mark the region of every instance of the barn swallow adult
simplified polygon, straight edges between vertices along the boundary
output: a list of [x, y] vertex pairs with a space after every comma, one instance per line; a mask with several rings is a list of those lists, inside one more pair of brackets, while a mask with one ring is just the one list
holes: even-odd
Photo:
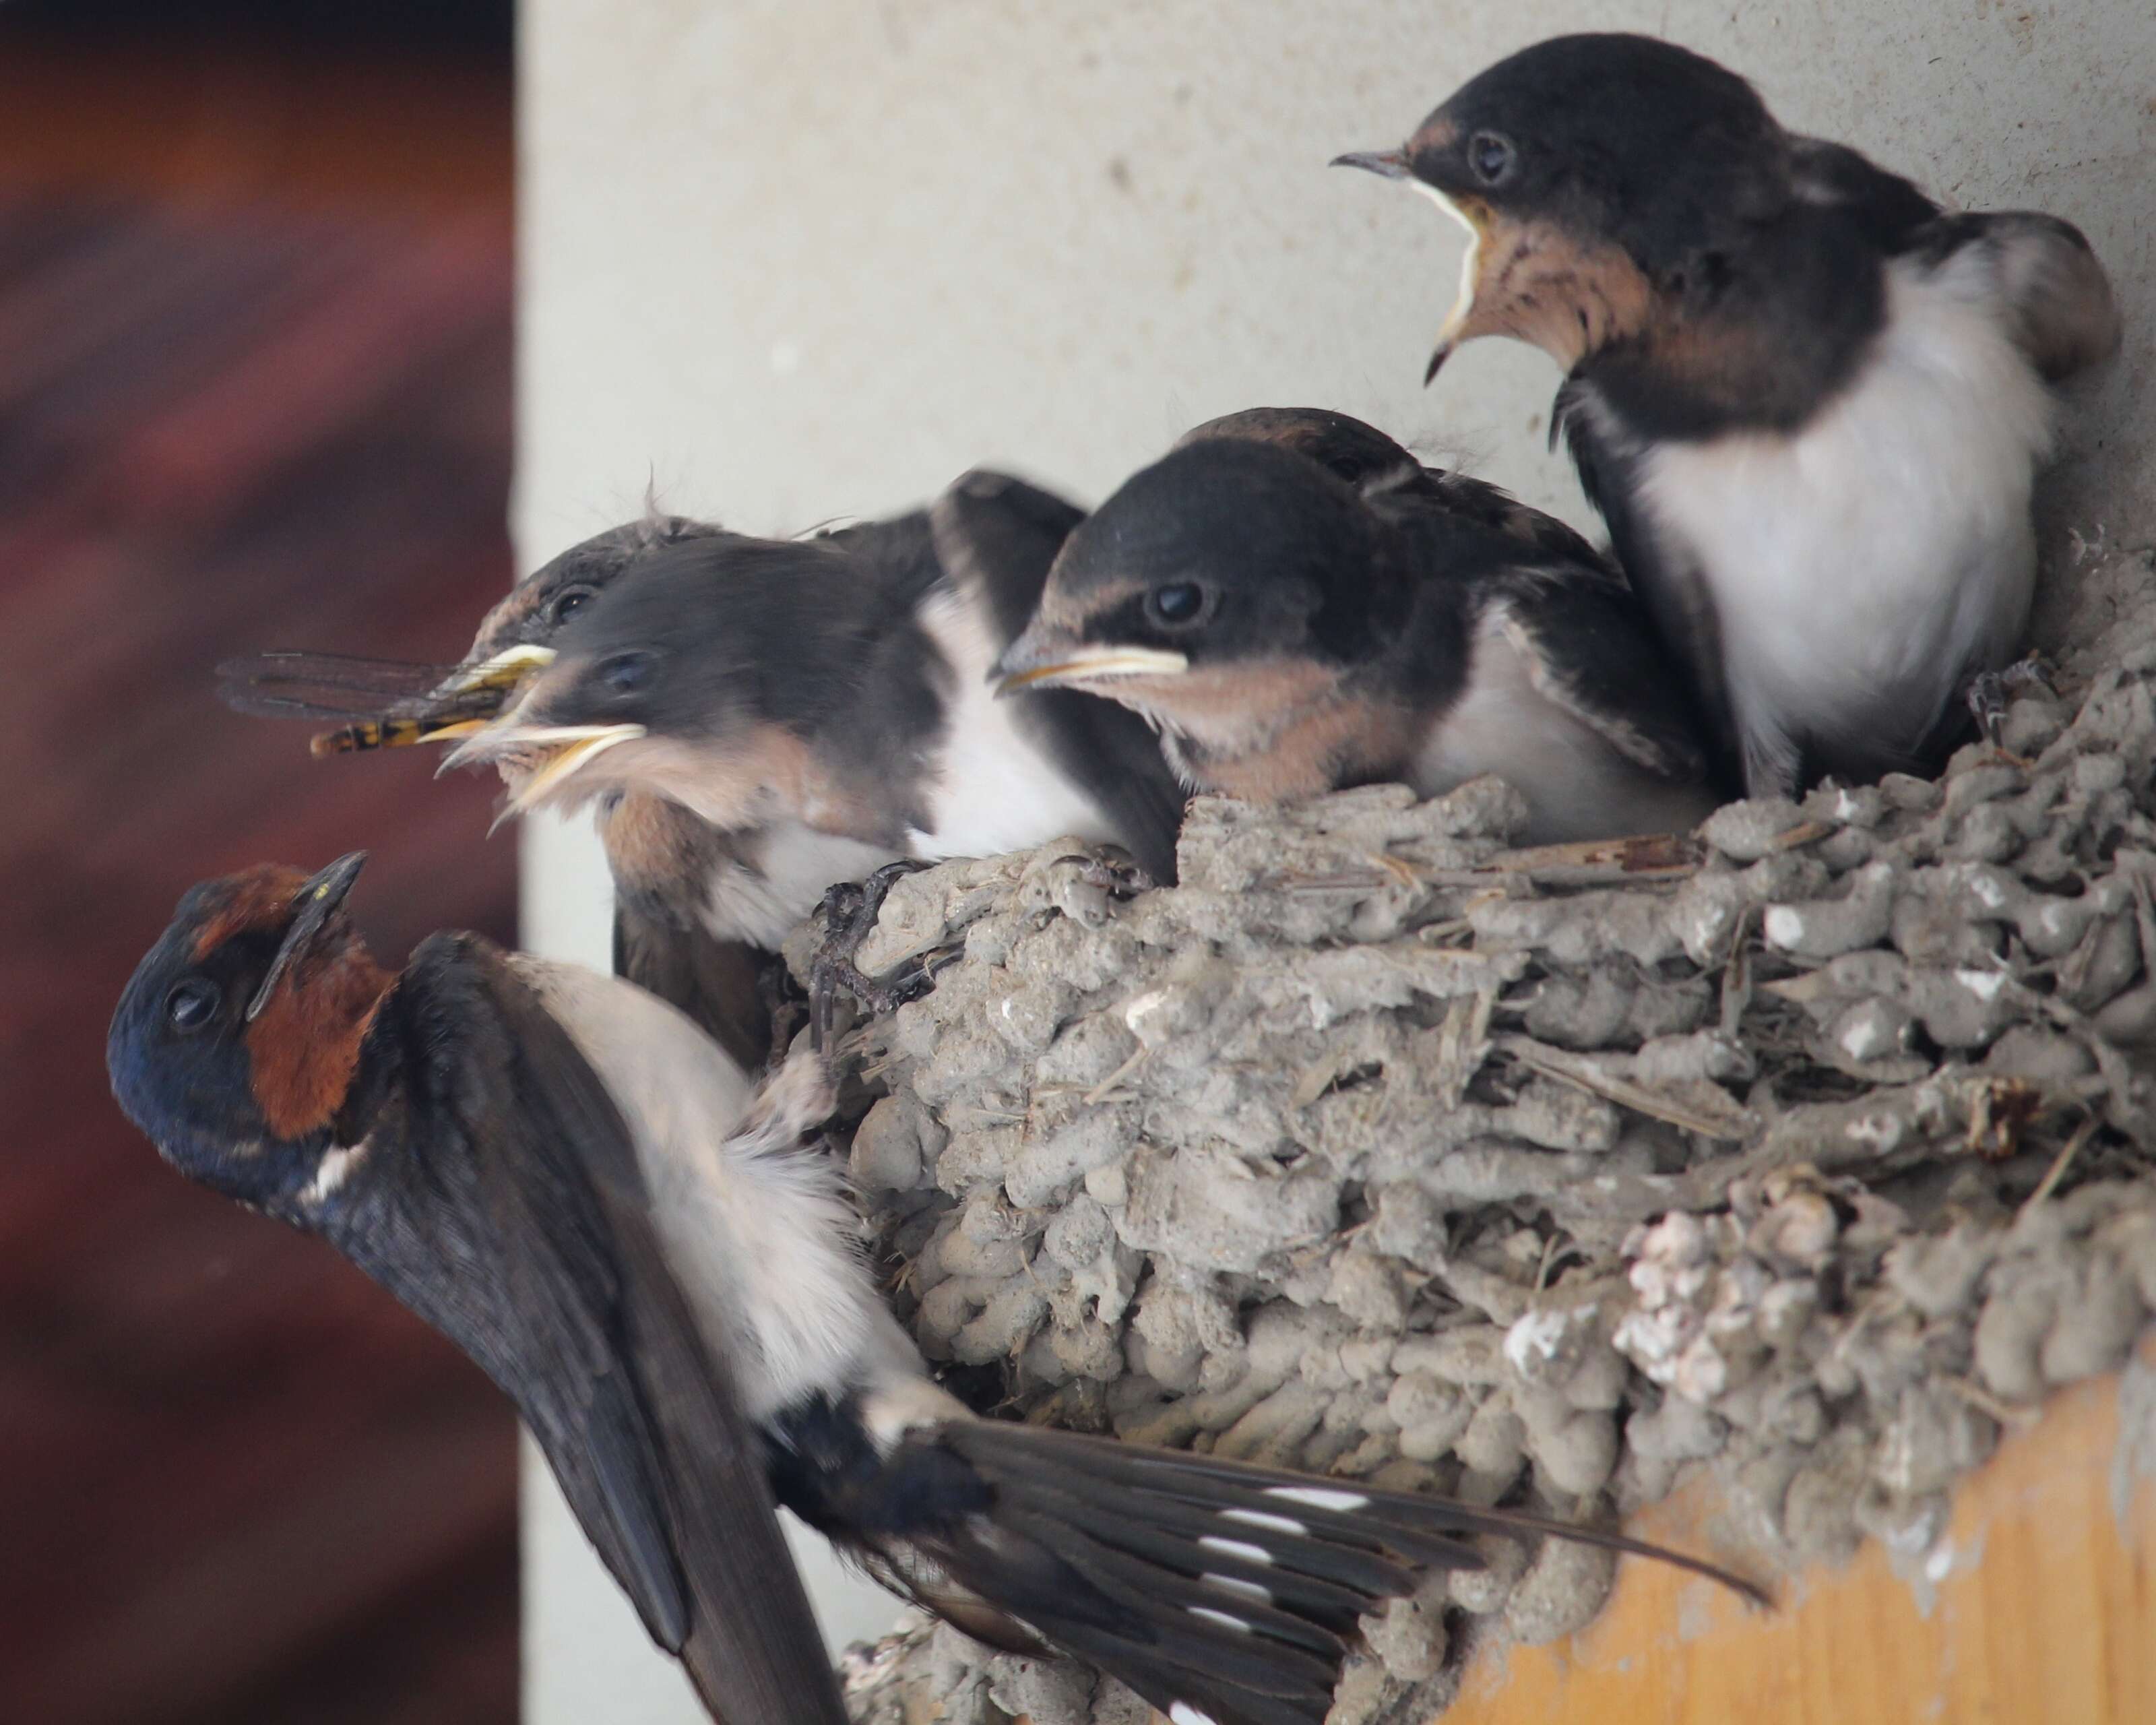
[[1005, 691], [1055, 685], [1096, 690], [1131, 706], [1160, 729], [1167, 757], [1189, 786], [1263, 802], [1296, 798], [1353, 784], [1398, 779], [1430, 796], [1484, 772], [1502, 774], [1527, 798], [1528, 844], [1689, 829], [1718, 803], [1690, 704], [1620, 576], [1568, 528], [1482, 483], [1424, 466], [1373, 427], [1319, 409], [1262, 409], [1200, 426], [1161, 461], [1135, 475], [1074, 532], [1057, 558], [1034, 618], [996, 667]]
[[1559, 37], [1521, 51], [1472, 79], [1432, 113], [1401, 150], [1338, 158], [1404, 182], [1462, 221], [1471, 235], [1456, 299], [1441, 328], [1429, 375], [1464, 341], [1505, 335], [1542, 347], [1568, 372], [1553, 417], [1629, 571], [1755, 794], [1787, 793], [1827, 773], [1853, 780], [1936, 764], [1965, 723], [1955, 696], [1974, 676], [1994, 675], [2019, 649], [2030, 611], [2036, 561], [2030, 503], [2035, 468], [2052, 445], [2055, 383], [2112, 354], [2121, 329], [2107, 278], [2081, 232], [2037, 213], [1953, 213], [1848, 146], [1785, 131], [1748, 82], [1702, 56], [1650, 38], [1607, 33]]
[[1111, 703], [1068, 693], [1014, 707], [995, 704], [983, 682], [988, 668], [1031, 609], [1051, 561], [1081, 512], [1023, 480], [983, 472], [963, 478], [929, 511], [879, 525], [872, 539], [700, 539], [654, 552], [558, 634], [551, 663], [522, 684], [513, 706], [459, 742], [448, 762], [501, 766], [515, 812], [646, 793], [685, 810], [725, 838], [738, 865], [711, 878], [701, 911], [711, 931], [773, 948], [831, 888], [896, 861], [998, 854], [1068, 834], [1122, 844], [1155, 879], [1170, 879], [1183, 798], [1149, 730]]
[[[107, 1064], [120, 1105], [182, 1173], [325, 1240], [464, 1350], [515, 1400], [588, 1536], [660, 1645], [680, 1656], [713, 1713], [743, 1725], [838, 1725], [844, 1718], [808, 1608], [772, 1516], [762, 1440], [752, 1414], [758, 1366], [706, 1344], [665, 1255], [690, 1223], [690, 1141], [652, 1142], [651, 1111], [678, 1099], [681, 1117], [723, 1137], [750, 1099], [742, 1073], [705, 1039], [671, 1065], [642, 1036], [696, 1037], [685, 1019], [627, 983], [504, 953], [477, 937], [440, 935], [423, 942], [398, 976], [376, 965], [344, 909], [365, 857], [354, 853], [315, 875], [270, 865], [194, 887], [128, 983], [109, 1033]], [[752, 1251], [737, 1269], [752, 1288], [784, 1270]]]
[[1414, 1586], [1422, 1571], [1481, 1568], [1473, 1537], [1551, 1535], [1668, 1559], [1758, 1594], [1712, 1567], [1604, 1532], [1492, 1510], [975, 1416], [937, 1383], [876, 1291], [831, 1158], [802, 1142], [834, 1100], [821, 1059], [791, 1059], [751, 1106], [739, 1070], [688, 1019], [624, 981], [500, 950], [475, 935], [431, 936], [394, 976], [373, 962], [344, 906], [363, 858], [350, 855], [317, 874], [268, 865], [195, 887], [129, 983], [111, 1028], [107, 1060], [121, 1105], [182, 1173], [329, 1242], [467, 1352], [518, 1402], [586, 1530], [660, 1644], [680, 1653], [712, 1713], [736, 1725], [834, 1725], [844, 1717], [773, 1514], [783, 1503], [931, 1609], [998, 1645], [1073, 1654], [1126, 1682], [1180, 1725], [1320, 1725], [1360, 1616]]

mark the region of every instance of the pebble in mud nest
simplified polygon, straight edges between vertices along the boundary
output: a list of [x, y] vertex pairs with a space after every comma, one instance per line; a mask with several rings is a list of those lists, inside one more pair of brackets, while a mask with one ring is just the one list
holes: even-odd
[[[1487, 779], [1430, 802], [1378, 786], [1276, 812], [1199, 798], [1185, 824], [1179, 887], [1122, 896], [1082, 844], [941, 866], [898, 881], [860, 961], [869, 972], [927, 957], [937, 986], [870, 1030], [877, 1100], [851, 1136], [850, 1167], [903, 1320], [983, 1407], [1127, 1437], [1567, 1515], [1629, 1510], [1703, 1464], [1719, 1476], [1741, 1564], [1842, 1558], [1873, 1537], [1917, 1574], [1958, 1476], [2055, 1386], [2118, 1366], [2156, 1308], [2156, 1200], [2149, 1052], [2156, 1036], [2156, 608], [2143, 604], [2061, 673], [2068, 697], [2015, 701], [1999, 752], [1965, 749], [1943, 777], [1732, 805], [1686, 840], [1512, 853], [1519, 799]], [[1332, 1715], [1338, 1725], [1435, 1712], [1478, 1640], [1559, 1635], [1593, 1615], [1610, 1583], [1604, 1555], [1553, 1543], [1520, 1554], [1493, 1541], [1489, 1571], [1454, 1578], [1373, 1621]], [[1009, 1660], [940, 1629], [887, 1654], [856, 1715], [1072, 1724], [1142, 1717], [1123, 1692], [1065, 1667]]]

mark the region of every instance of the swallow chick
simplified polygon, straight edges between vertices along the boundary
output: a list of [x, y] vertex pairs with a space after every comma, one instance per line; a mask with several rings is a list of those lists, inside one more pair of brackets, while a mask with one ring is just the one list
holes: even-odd
[[1422, 466], [1408, 451], [1362, 422], [1314, 409], [1262, 409], [1198, 428], [1163, 459], [1133, 477], [1075, 531], [1057, 558], [1034, 618], [996, 667], [1004, 691], [1056, 685], [1093, 690], [1129, 706], [1160, 729], [1166, 756], [1188, 786], [1267, 803], [1361, 783], [1397, 780], [1432, 796], [1483, 773], [1502, 775], [1523, 793], [1530, 812], [1522, 842], [1536, 844], [1689, 829], [1721, 801], [1690, 705], [1622, 578], [1569, 529], [1481, 483]]
[[[716, 525], [653, 511], [572, 547], [534, 572], [486, 613], [465, 657], [454, 665], [413, 665], [325, 653], [273, 651], [220, 665], [220, 692], [228, 705], [254, 716], [346, 721], [312, 740], [318, 757], [454, 741], [476, 732], [509, 706], [525, 683], [552, 660], [553, 639], [600, 592], [663, 547], [730, 536]], [[772, 1044], [771, 998], [778, 991], [770, 955], [747, 942], [712, 935], [701, 917], [701, 882], [743, 865], [723, 834], [655, 795], [632, 793], [601, 800], [593, 814], [614, 885], [613, 969], [690, 1014], [744, 1066], [761, 1065]], [[538, 755], [498, 760], [502, 777], [513, 786], [544, 762]]]
[[1464, 85], [1397, 151], [1338, 157], [1424, 192], [1468, 229], [1470, 245], [1429, 375], [1464, 341], [1502, 335], [1539, 346], [1567, 372], [1553, 416], [1630, 576], [1700, 691], [1709, 718], [1754, 794], [1788, 793], [1827, 773], [1849, 780], [1936, 766], [1967, 725], [1957, 694], [2014, 657], [2026, 627], [2036, 568], [2030, 503], [2035, 471], [2053, 443], [2053, 385], [2114, 352], [2121, 329], [2108, 280], [2081, 232], [2035, 213], [1954, 213], [1848, 146], [1785, 131], [1743, 79], [1691, 51], [1641, 36], [1594, 33], [1549, 39], [1502, 61]]
[[[793, 1261], [766, 1248], [691, 1256], [704, 1278], [685, 1291], [668, 1266], [673, 1252], [702, 1253], [697, 1227], [724, 1187], [708, 1157], [750, 1100], [742, 1072], [680, 1014], [625, 983], [504, 952], [475, 935], [433, 936], [396, 975], [375, 963], [345, 910], [365, 856], [356, 852], [316, 874], [270, 865], [196, 886], [127, 984], [108, 1035], [107, 1065], [119, 1104], [181, 1173], [326, 1241], [469, 1354], [517, 1404], [584, 1530], [658, 1644], [680, 1657], [714, 1717], [765, 1725], [840, 1725], [844, 1717], [808, 1607], [773, 1516], [756, 1406], [779, 1394], [768, 1358], [712, 1345], [691, 1293], [738, 1314], [787, 1293]], [[845, 1312], [815, 1345], [845, 1354], [874, 1315]]]
[[1181, 1725], [1320, 1725], [1361, 1618], [1433, 1571], [1482, 1568], [1475, 1538], [1554, 1536], [1674, 1561], [1760, 1597], [1748, 1584], [1687, 1558], [1543, 1518], [977, 1417], [939, 1386], [878, 1295], [832, 1159], [803, 1140], [832, 1107], [830, 1071], [817, 1056], [789, 1060], [751, 1106], [737, 1070], [682, 1015], [619, 980], [500, 951], [472, 935], [433, 936], [393, 978], [375, 965], [342, 910], [361, 858], [315, 874], [265, 867], [194, 888], [126, 988], [107, 1048], [116, 1095], [167, 1158], [193, 1178], [328, 1240], [473, 1356], [518, 1401], [593, 1540], [661, 1644], [681, 1651], [714, 1713], [730, 1721], [835, 1722], [843, 1716], [772, 1513], [783, 1503], [925, 1606], [996, 1645], [1073, 1655], [1119, 1678]]
[[696, 913], [711, 932], [773, 949], [832, 887], [896, 861], [998, 854], [1067, 834], [1123, 845], [1154, 878], [1171, 879], [1183, 797], [1147, 727], [1111, 703], [1074, 693], [1014, 707], [994, 703], [984, 683], [988, 668], [1024, 619], [1079, 511], [1022, 481], [982, 473], [964, 479], [930, 511], [880, 525], [872, 539], [700, 540], [654, 552], [559, 634], [549, 664], [523, 684], [514, 705], [459, 742], [449, 763], [505, 767], [512, 811], [580, 806], [641, 793], [685, 811], [723, 839], [732, 866], [672, 871], [697, 896]]

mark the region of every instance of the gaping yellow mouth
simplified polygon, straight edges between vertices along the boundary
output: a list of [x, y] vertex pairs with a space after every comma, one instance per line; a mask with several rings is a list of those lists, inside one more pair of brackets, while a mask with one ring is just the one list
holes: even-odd
[[1466, 230], [1469, 243], [1462, 259], [1456, 296], [1441, 326], [1424, 380], [1427, 386], [1463, 338], [1475, 307], [1487, 217], [1486, 208], [1479, 201], [1463, 205], [1435, 186], [1418, 178], [1405, 182]]
[[[1417, 174], [1413, 165], [1415, 146], [1394, 151], [1352, 153], [1335, 158], [1332, 165], [1353, 167], [1407, 185], [1428, 198], [1467, 230], [1470, 243], [1462, 262], [1459, 291], [1439, 333], [1437, 344], [1424, 374], [1427, 386], [1454, 349], [1469, 336], [1468, 323], [1475, 307], [1484, 240], [1490, 218], [1489, 209], [1477, 198], [1461, 203]], [[1455, 134], [1450, 126], [1433, 133], [1428, 127], [1417, 139], [1432, 148], [1448, 143]]]
[[512, 715], [480, 729], [444, 758], [443, 771], [465, 765], [490, 763], [505, 756], [531, 750], [545, 753], [544, 763], [516, 785], [509, 800], [506, 813], [521, 814], [538, 805], [600, 754], [620, 744], [644, 737], [647, 727], [639, 724], [547, 726], [518, 722]]
[[1011, 672], [998, 680], [995, 691], [999, 696], [1028, 688], [1050, 687], [1142, 675], [1178, 675], [1188, 671], [1188, 656], [1178, 652], [1135, 646], [1079, 647], [1052, 663]]

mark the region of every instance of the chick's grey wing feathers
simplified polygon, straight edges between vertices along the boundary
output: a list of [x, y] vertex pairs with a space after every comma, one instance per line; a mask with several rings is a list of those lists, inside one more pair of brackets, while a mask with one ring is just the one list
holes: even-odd
[[1060, 496], [1009, 475], [976, 469], [955, 481], [932, 506], [929, 515], [937, 557], [947, 574], [981, 598], [999, 643], [1014, 639], [1029, 621], [1045, 587], [1050, 566], [1063, 542], [1084, 518], [1084, 511]]
[[[1138, 864], [1158, 882], [1175, 878], [1175, 846], [1186, 798], [1145, 720], [1117, 703], [1074, 690], [1041, 690], [1015, 696], [1015, 719], [1047, 760], [1106, 813]], [[961, 477], [931, 508], [937, 553], [951, 578], [983, 605], [1001, 650], [1017, 638], [1035, 611], [1057, 552], [1084, 516], [1075, 506], [1022, 480], [979, 470]]]
[[1907, 244], [1912, 235], [1940, 214], [1938, 205], [1907, 179], [1884, 169], [1851, 146], [1825, 139], [1794, 134], [1787, 136], [1789, 190], [1802, 204], [1835, 208], [1843, 213], [1867, 243], [1882, 251], [1896, 252]]
[[[1743, 751], [1722, 664], [1719, 615], [1702, 570], [1657, 533], [1637, 504], [1639, 455], [1620, 433], [1605, 424], [1591, 387], [1574, 378], [1560, 389], [1554, 411], [1587, 496], [1609, 527], [1615, 556], [1655, 630], [1665, 663], [1671, 662], [1684, 686], [1675, 693], [1689, 701], [1704, 737], [1716, 775], [1727, 790], [1744, 785]], [[1768, 795], [1779, 787], [1753, 783], [1750, 794]]]
[[1614, 562], [1576, 531], [1557, 517], [1522, 502], [1498, 486], [1455, 470], [1424, 469], [1421, 483], [1428, 487], [1430, 495], [1450, 512], [1494, 528], [1539, 553], [1570, 561], [1609, 580], [1623, 581]]
[[1523, 562], [1497, 574], [1482, 599], [1483, 608], [1497, 607], [1501, 627], [1526, 663], [1537, 692], [1591, 728], [1622, 756], [1655, 776], [1675, 783], [1697, 783], [1709, 773], [1707, 752], [1697, 711], [1636, 603], [1622, 587]]
[[488, 1368], [516, 1396], [583, 1526], [660, 1642], [679, 1653], [707, 1707], [732, 1725], [841, 1725], [844, 1717], [819, 1635], [775, 1518], [758, 1436], [741, 1411], [726, 1361], [709, 1351], [662, 1255], [633, 1143], [611, 1097], [563, 1029], [489, 943], [468, 936], [438, 936], [418, 948], [402, 983], [429, 1059], [422, 1105], [467, 1141], [476, 1207], [491, 1235], [494, 1286], [471, 1296], [495, 1311]]
[[762, 983], [763, 963], [770, 957], [744, 942], [719, 939], [698, 925], [656, 919], [618, 896], [613, 924], [613, 973], [661, 998], [690, 1018], [743, 1068], [752, 1071], [762, 1065], [770, 1053], [771, 1023]]
[[1178, 440], [1177, 449], [1211, 439], [1232, 439], [1275, 444], [1303, 454], [1359, 491], [1382, 514], [1434, 504], [1449, 514], [1502, 532], [1538, 552], [1568, 558], [1621, 580], [1610, 561], [1565, 522], [1520, 501], [1498, 486], [1457, 470], [1426, 465], [1406, 447], [1367, 423], [1333, 410], [1312, 408], [1260, 408], [1224, 415], [1192, 429]]
[[2046, 381], [2057, 382], [2109, 357], [2121, 345], [2121, 318], [2107, 275], [2081, 230], [2062, 219], [2031, 211], [1944, 215], [1915, 234], [1912, 249], [1941, 259], [1969, 247], [1978, 249], [2007, 311], [2012, 339]]

